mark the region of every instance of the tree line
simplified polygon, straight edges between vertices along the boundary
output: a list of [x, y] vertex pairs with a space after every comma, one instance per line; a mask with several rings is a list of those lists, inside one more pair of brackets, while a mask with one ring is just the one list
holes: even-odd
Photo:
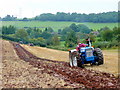
[[54, 30], [50, 27], [48, 27], [42, 30], [38, 28], [32, 28], [22, 29], [18, 29], [13, 26], [2, 26], [2, 35], [1, 35], [3, 39], [6, 39], [19, 42], [20, 41], [21, 41], [26, 44], [30, 43], [34, 43], [32, 44], [45, 47], [53, 47], [51, 48], [57, 47], [56, 49], [62, 48], [61, 47], [61, 42], [65, 42], [64, 43], [62, 47], [66, 48], [64, 49], [71, 48], [72, 48], [76, 46], [78, 42], [85, 43], [85, 39], [89, 37], [90, 37], [93, 43], [94, 46], [95, 44], [95, 47], [105, 48], [109, 48], [114, 47], [112, 46], [118, 47], [120, 42], [120, 28], [116, 27], [112, 28], [114, 29], [107, 28], [109, 27], [104, 27], [96, 31], [93, 30], [87, 27], [86, 25], [82, 24], [77, 24], [73, 23], [68, 27], [66, 27], [62, 29], [58, 29], [58, 32], [54, 32]]
[[37, 16], [33, 18], [29, 18], [25, 17], [22, 19], [17, 19], [17, 17], [12, 16], [8, 15], [3, 18], [0, 18], [0, 20], [5, 21], [17, 21], [15, 20], [20, 21], [30, 21], [34, 20], [41, 21], [65, 21], [80, 22], [86, 22], [101, 23], [111, 23], [118, 22], [118, 12], [112, 11], [114, 12], [110, 12], [96, 13], [98, 14], [93, 13], [87, 14], [75, 13], [71, 13], [57, 12], [56, 14], [48, 13], [44, 13]]

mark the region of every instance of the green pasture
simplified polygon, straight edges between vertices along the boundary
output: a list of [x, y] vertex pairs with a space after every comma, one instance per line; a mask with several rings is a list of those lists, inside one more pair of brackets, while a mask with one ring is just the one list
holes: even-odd
[[2, 25], [0, 25], [0, 27], [3, 26], [7, 26], [12, 25], [18, 28], [31, 27], [37, 27], [43, 29], [47, 27], [51, 27], [56, 31], [59, 29], [63, 29], [63, 28], [68, 26], [72, 24], [73, 23], [80, 24], [84, 24], [90, 28], [94, 30], [97, 30], [101, 28], [106, 26], [110, 28], [111, 29], [116, 26], [118, 26], [118, 23], [84, 23], [70, 22], [62, 22], [58, 21], [60, 22], [56, 21], [2, 21]]

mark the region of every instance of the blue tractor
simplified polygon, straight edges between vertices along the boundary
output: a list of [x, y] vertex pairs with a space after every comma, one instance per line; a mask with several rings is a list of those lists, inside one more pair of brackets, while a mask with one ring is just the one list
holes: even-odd
[[84, 64], [99, 65], [103, 64], [104, 62], [104, 60], [102, 52], [100, 48], [95, 48], [95, 50], [92, 46], [91, 48], [91, 45], [86, 47], [82, 47], [81, 46], [80, 51], [78, 51], [75, 49], [69, 51], [69, 54], [70, 66], [73, 66], [84, 67]]

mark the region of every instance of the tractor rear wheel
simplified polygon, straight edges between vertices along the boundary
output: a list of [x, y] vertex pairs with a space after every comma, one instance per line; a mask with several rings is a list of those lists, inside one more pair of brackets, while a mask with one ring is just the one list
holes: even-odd
[[94, 53], [93, 53], [95, 57], [96, 55], [96, 65], [100, 65], [105, 63], [104, 62], [103, 54], [100, 48], [96, 48], [95, 50], [94, 48]]
[[78, 67], [76, 66], [81, 67], [83, 66], [81, 60], [79, 60], [80, 58], [80, 56], [78, 52], [76, 51], [72, 52], [71, 54], [71, 52], [69, 53], [70, 65], [71, 66], [73, 66]]

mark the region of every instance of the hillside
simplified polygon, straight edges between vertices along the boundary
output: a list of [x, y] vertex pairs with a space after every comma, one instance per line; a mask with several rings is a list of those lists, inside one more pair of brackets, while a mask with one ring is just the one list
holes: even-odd
[[84, 23], [70, 22], [66, 22], [60, 21], [62, 22], [58, 21], [54, 22], [56, 21], [2, 21], [2, 26], [7, 26], [12, 25], [18, 28], [31, 27], [31, 28], [35, 27], [43, 29], [47, 27], [51, 27], [52, 28], [56, 31], [59, 29], [62, 29], [69, 26], [73, 23], [78, 24], [84, 24], [90, 28], [91, 29], [97, 30], [98, 29], [102, 28], [106, 26], [110, 28], [111, 29], [112, 29], [116, 26], [118, 26], [118, 23]]

